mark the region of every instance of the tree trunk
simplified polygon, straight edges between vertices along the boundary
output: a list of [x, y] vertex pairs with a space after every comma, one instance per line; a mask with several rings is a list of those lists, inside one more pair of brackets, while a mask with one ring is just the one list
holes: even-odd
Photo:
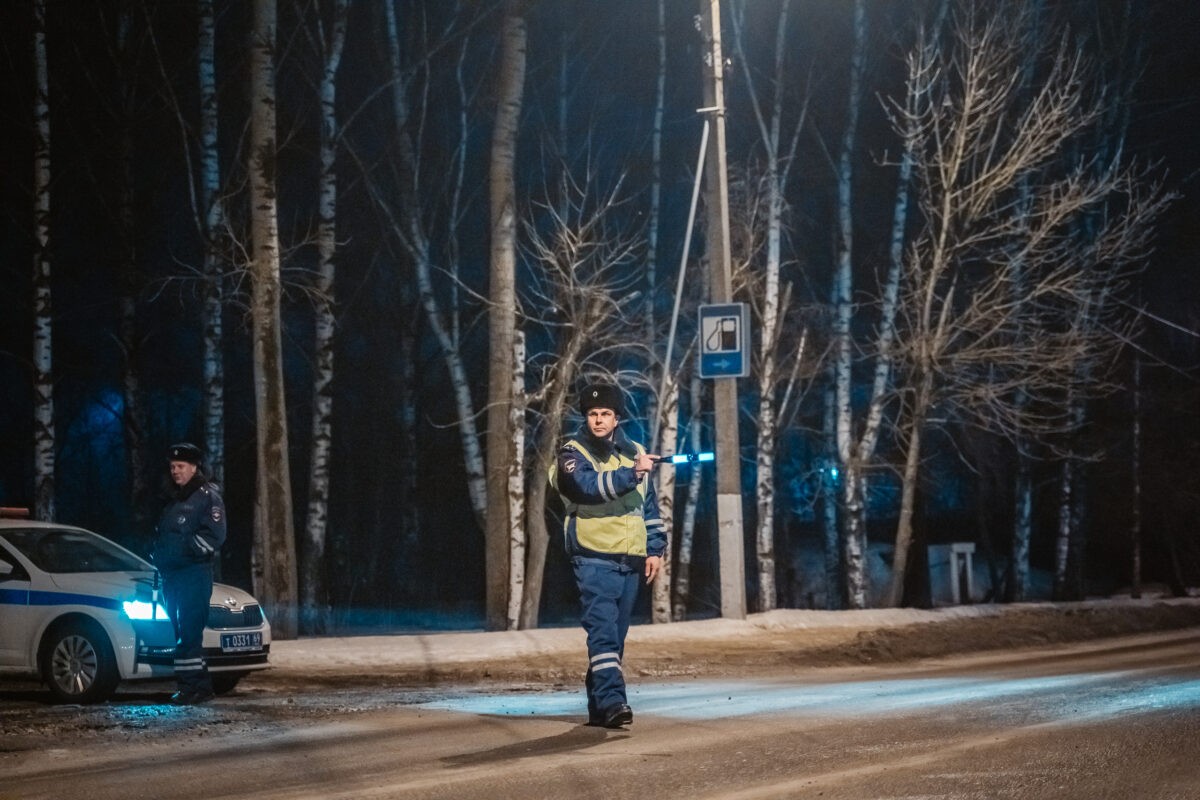
[[857, 461], [853, 458], [840, 465], [838, 479], [840, 483], [839, 508], [841, 515], [840, 526], [842, 550], [842, 564], [845, 570], [845, 592], [844, 601], [848, 609], [863, 609], [867, 608], [868, 577], [866, 568], [867, 544], [864, 515], [863, 484], [864, 476]]
[[297, 576], [282, 360], [281, 292], [276, 175], [275, 73], [274, 60], [277, 25], [276, 0], [255, 0], [251, 61], [251, 98], [250, 167], [252, 260], [251, 265], [254, 384], [255, 382], [257, 478], [255, 541], [262, 575], [256, 592], [266, 607], [276, 639], [290, 639], [297, 635]]
[[[690, 575], [697, 508], [702, 484], [703, 470], [693, 469], [689, 480], [682, 521], [680, 528], [674, 591], [674, 605], [673, 620], [684, 621], [690, 600]], [[701, 426], [702, 382], [694, 371], [690, 380], [690, 404], [691, 422], [688, 427], [690, 432], [690, 447], [694, 453], [702, 448]]]
[[932, 384], [932, 376], [927, 373], [921, 376], [913, 411], [902, 478], [901, 504], [895, 539], [892, 576], [886, 606], [899, 607], [902, 601], [910, 546], [913, 536], [913, 519], [924, 422], [929, 405], [929, 400]]
[[400, 323], [398, 351], [396, 357], [399, 382], [397, 391], [401, 446], [398, 480], [400, 493], [400, 537], [388, 570], [393, 601], [410, 606], [415, 599], [414, 589], [417, 573], [413, 563], [420, 543], [420, 523], [418, 489], [417, 481], [420, 470], [417, 436], [417, 379], [416, 375], [418, 308], [406, 283], [401, 293], [401, 307], [404, 311]]
[[[773, 352], [769, 357], [765, 354], [761, 363], [757, 445], [756, 452], [756, 477], [757, 525], [756, 547], [758, 584], [758, 611], [763, 612], [773, 610], [777, 604], [774, 514], [775, 510], [774, 485], [775, 449], [778, 432], [774, 404], [774, 374], [775, 360]], [[764, 330], [763, 339], [764, 350], [770, 337]]]
[[[767, 249], [760, 345], [758, 429], [756, 455], [757, 536], [756, 540], [759, 599], [759, 611], [771, 611], [777, 606], [775, 539], [775, 495], [774, 491], [776, 443], [779, 431], [775, 403], [781, 320], [780, 299], [780, 260], [783, 200], [776, 147], [771, 149], [767, 168], [768, 194]], [[776, 122], [776, 135], [779, 107], [773, 117]]]
[[518, 628], [523, 630], [538, 628], [540, 608], [549, 538], [545, 517], [548, 485], [548, 471], [555, 456], [558, 433], [561, 429], [561, 422], [553, 422], [562, 418], [564, 403], [561, 396], [547, 404], [546, 425], [539, 438], [537, 449], [532, 458], [533, 469], [530, 475], [526, 511], [527, 560], [524, 571], [525, 582]]
[[1142, 432], [1142, 407], [1141, 356], [1138, 352], [1134, 355], [1133, 376], [1133, 420], [1131, 438], [1131, 452], [1132, 516], [1130, 536], [1131, 554], [1131, 597], [1136, 599], [1141, 597], [1142, 572], [1142, 512], [1141, 508], [1142, 496], [1141, 472]]
[[43, 521], [55, 521], [55, 433], [53, 377], [51, 279], [51, 265], [49, 248], [51, 191], [49, 86], [46, 41], [45, 0], [34, 0], [34, 50], [36, 85], [34, 104], [34, 155], [33, 166], [34, 230], [35, 239], [33, 281], [34, 328], [32, 353], [34, 400], [33, 406], [34, 426], [34, 518]]
[[838, 521], [839, 494], [838, 494], [835, 421], [836, 413], [836, 395], [831, 381], [825, 393], [823, 440], [823, 457], [819, 464], [819, 474], [821, 513], [821, 529], [823, 537], [825, 597], [825, 608], [830, 611], [843, 609], [846, 595], [844, 583], [849, 574], [849, 569], [843, 570]]
[[524, 333], [518, 329], [513, 336], [510, 415], [508, 422], [511, 438], [507, 463], [507, 487], [509, 575], [507, 629], [512, 630], [519, 628], [525, 583], [525, 565], [527, 546], [525, 526], [525, 466], [526, 398], [524, 370], [526, 359]]
[[1074, 463], [1069, 457], [1062, 461], [1060, 468], [1059, 487], [1058, 522], [1055, 538], [1054, 555], [1054, 572], [1052, 598], [1057, 601], [1071, 599], [1068, 587], [1068, 564], [1070, 552], [1072, 492], [1074, 487]]
[[1086, 569], [1087, 517], [1090, 464], [1084, 462], [1077, 465], [1075, 472], [1075, 488], [1072, 494], [1072, 502], [1070, 510], [1071, 533], [1069, 543], [1068, 576], [1068, 585], [1071, 599], [1084, 600], [1087, 595]]
[[1032, 534], [1032, 486], [1030, 457], [1018, 451], [1018, 462], [1015, 483], [1015, 507], [1012, 546], [1006, 597], [1009, 602], [1022, 602], [1026, 600], [1029, 587], [1030, 555], [1030, 545]]
[[861, 493], [861, 465], [857, 461], [853, 442], [852, 365], [851, 319], [853, 311], [852, 256], [853, 246], [853, 156], [856, 144], [862, 79], [865, 67], [866, 25], [864, 0], [854, 0], [854, 37], [846, 119], [837, 177], [838, 246], [835, 279], [834, 357], [835, 365], [837, 450], [842, 482], [841, 503], [842, 541], [845, 557], [847, 603], [851, 609], [866, 608], [865, 531]]
[[498, 66], [497, 108], [492, 140], [489, 172], [490, 228], [489, 336], [490, 360], [488, 392], [486, 475], [488, 511], [485, 533], [486, 575], [486, 622], [489, 630], [505, 629], [508, 609], [510, 520], [508, 475], [513, 433], [511, 429], [513, 359], [517, 301], [515, 288], [516, 206], [514, 172], [518, 127], [524, 88], [527, 32], [520, 1], [509, 0], [504, 14], [500, 62]]
[[123, 429], [133, 531], [138, 541], [149, 541], [153, 533], [152, 500], [146, 462], [146, 419], [138, 366], [139, 340], [137, 318], [137, 295], [141, 283], [138, 266], [134, 178], [136, 110], [136, 68], [129, 38], [133, 25], [132, 6], [122, 3], [118, 11], [117, 52], [121, 100], [119, 113], [121, 178], [119, 208], [121, 248], [118, 278], [118, 339], [122, 354], [121, 384], [124, 410]]
[[535, 451], [532, 455], [532, 471], [529, 478], [528, 498], [526, 505], [526, 532], [528, 544], [525, 572], [525, 582], [519, 627], [524, 630], [538, 627], [541, 598], [549, 539], [546, 523], [546, 510], [549, 469], [555, 458], [566, 408], [567, 389], [573, 380], [574, 360], [559, 359], [564, 371], [557, 376], [547, 395], [543, 409], [544, 424], [539, 433]]
[[305, 537], [305, 547], [302, 551], [302, 616], [305, 632], [322, 634], [328, 626], [329, 601], [324, 587], [332, 431], [335, 318], [334, 314], [337, 241], [337, 183], [336, 160], [339, 131], [336, 109], [336, 81], [346, 36], [348, 0], [336, 0], [333, 10], [333, 23], [323, 44], [323, 70], [319, 88], [321, 115], [318, 188], [319, 217], [317, 235], [318, 261], [315, 298], [315, 324], [312, 429]]
[[[645, 282], [646, 290], [644, 320], [644, 341], [648, 344], [655, 342], [658, 338], [654, 309], [657, 296], [657, 273], [662, 181], [662, 141], [667, 61], [665, 10], [665, 0], [657, 0], [657, 25], [656, 34], [658, 63], [651, 145], [651, 173], [649, 207], [646, 236], [647, 240]], [[648, 446], [653, 449], [657, 447], [657, 436], [652, 436]], [[664, 419], [661, 413], [654, 409], [650, 419]], [[672, 367], [665, 363], [662, 368], [669, 371]], [[659, 403], [665, 403], [665, 398], [659, 398]]]
[[198, 83], [200, 102], [200, 204], [204, 257], [204, 297], [202, 317], [204, 410], [203, 423], [207, 465], [211, 480], [224, 487], [225, 456], [223, 335], [223, 261], [221, 243], [225, 234], [224, 205], [220, 195], [221, 183], [218, 142], [219, 124], [215, 66], [216, 24], [212, 0], [197, 0], [198, 24]]
[[542, 458], [540, 452], [534, 453], [527, 494], [525, 531], [527, 540], [526, 563], [524, 570], [524, 590], [522, 594], [518, 628], [524, 630], [537, 628], [539, 624], [540, 608], [549, 542], [549, 534], [545, 518], [548, 486], [547, 475], [554, 452], [552, 448], [550, 459]]
[[[662, 148], [667, 58], [666, 0], [658, 0], [656, 37], [658, 57], [654, 114], [651, 144], [651, 174], [649, 218], [647, 228], [646, 288], [644, 338], [647, 346], [659, 339], [655, 310], [656, 303], [662, 186]], [[653, 585], [651, 603], [652, 623], [663, 623], [678, 619], [672, 602], [674, 563], [674, 500], [676, 476], [675, 470], [660, 470], [656, 490], [661, 518], [668, 535], [668, 545], [662, 561], [662, 568]], [[672, 380], [673, 368], [668, 353], [660, 366], [659, 385], [666, 388], [665, 396], [655, 397], [651, 407], [652, 423], [648, 447], [663, 455], [676, 452], [678, 440], [679, 389], [678, 374]], [[675, 333], [673, 316], [671, 333]]]
[[[652, 585], [651, 618], [653, 623], [666, 623], [672, 621], [671, 589], [672, 585], [672, 556], [671, 537], [674, 516], [673, 512], [676, 477], [676, 469], [659, 469], [655, 472], [656, 492], [661, 520], [668, 535], [668, 545], [662, 561], [662, 568]], [[664, 423], [657, 452], [666, 459], [677, 452], [679, 400], [678, 382], [669, 381], [667, 395], [661, 399], [661, 412]], [[699, 465], [692, 465], [693, 472], [700, 469]]]

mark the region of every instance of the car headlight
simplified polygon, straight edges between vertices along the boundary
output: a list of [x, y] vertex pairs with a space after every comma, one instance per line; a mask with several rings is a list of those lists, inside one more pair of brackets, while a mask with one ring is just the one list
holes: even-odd
[[123, 609], [126, 616], [132, 620], [164, 620], [169, 619], [163, 605], [140, 600], [130, 600], [123, 603]]

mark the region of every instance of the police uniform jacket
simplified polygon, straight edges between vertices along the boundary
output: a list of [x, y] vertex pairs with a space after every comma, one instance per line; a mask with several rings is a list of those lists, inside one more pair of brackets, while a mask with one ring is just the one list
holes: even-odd
[[596, 439], [585, 425], [581, 432], [562, 446], [550, 471], [550, 482], [562, 497], [565, 508], [563, 535], [568, 555], [597, 557], [662, 556], [667, 548], [667, 536], [659, 511], [653, 484], [648, 474], [639, 480], [634, 469], [634, 458], [645, 451], [643, 446], [629, 439], [618, 427], [609, 439]]
[[225, 510], [216, 485], [197, 475], [189, 483], [175, 489], [171, 500], [164, 509], [157, 525], [154, 558], [156, 565], [165, 571], [210, 562], [225, 540], [226, 532]]

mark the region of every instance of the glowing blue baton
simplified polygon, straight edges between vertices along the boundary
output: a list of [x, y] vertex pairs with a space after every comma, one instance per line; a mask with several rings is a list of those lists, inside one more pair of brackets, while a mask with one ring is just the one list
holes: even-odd
[[709, 462], [714, 461], [714, 452], [699, 452], [697, 453], [681, 453], [666, 457], [661, 457], [654, 459], [657, 462], [668, 462], [674, 465], [699, 462]]

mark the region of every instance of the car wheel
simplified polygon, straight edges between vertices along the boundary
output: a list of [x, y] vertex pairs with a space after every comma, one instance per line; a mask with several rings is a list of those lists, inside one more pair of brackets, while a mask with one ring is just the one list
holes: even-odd
[[63, 702], [90, 703], [101, 701], [112, 695], [119, 681], [119, 674], [112, 647], [106, 634], [98, 624], [89, 620], [76, 620], [54, 626], [43, 641], [41, 664], [42, 678], [56, 699]]
[[214, 693], [218, 695], [224, 695], [234, 690], [239, 682], [248, 673], [242, 672], [221, 672], [211, 674], [211, 679]]

